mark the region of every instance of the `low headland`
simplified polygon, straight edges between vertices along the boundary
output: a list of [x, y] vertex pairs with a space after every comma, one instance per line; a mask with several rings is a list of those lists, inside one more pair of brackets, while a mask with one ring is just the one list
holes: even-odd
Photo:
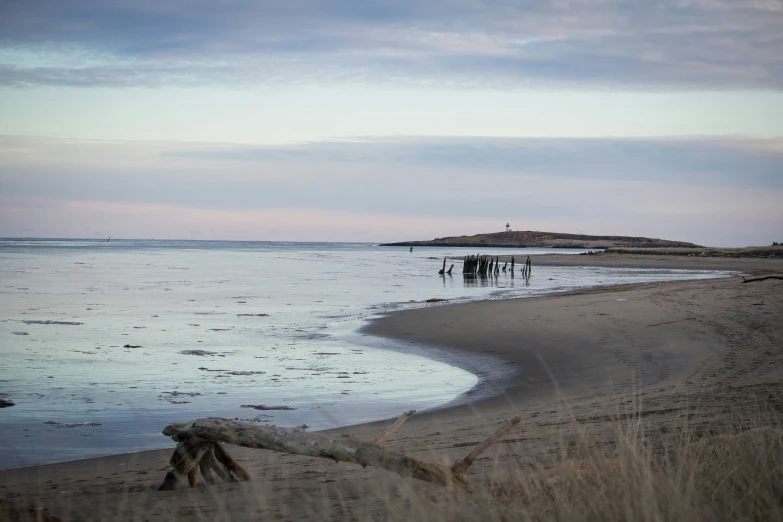
[[[392, 312], [365, 325], [364, 335], [496, 358], [513, 371], [513, 378], [499, 386], [494, 396], [412, 416], [382, 447], [425, 461], [450, 466], [502, 424], [519, 415], [522, 422], [475, 461], [466, 478], [475, 488], [471, 492], [396, 475], [377, 468], [231, 446], [231, 453], [249, 473], [252, 481], [162, 492], [156, 490], [168, 470], [172, 449], [146, 452], [0, 472], [0, 521], [13, 504], [18, 515], [41, 516], [41, 505], [63, 520], [581, 520], [780, 520], [783, 515], [783, 318], [783, 281], [775, 278], [747, 282], [737, 275], [725, 278], [594, 288], [546, 297], [451, 304]], [[667, 268], [666, 260], [694, 269], [714, 269], [717, 262], [744, 275], [783, 273], [783, 260], [652, 256], [641, 266]], [[333, 430], [350, 438], [369, 441], [383, 433], [390, 421]], [[574, 262], [641, 263], [645, 256], [609, 254], [600, 256], [540, 256], [544, 258], [574, 258]], [[491, 384], [493, 375], [480, 375]]]
[[619, 254], [653, 256], [684, 256], [746, 258], [783, 258], [783, 245], [773, 242], [772, 246], [753, 246], [738, 248], [723, 248], [702, 246], [687, 242], [643, 237], [619, 236], [601, 236], [550, 232], [528, 231], [509, 231], [502, 232], [478, 234], [470, 236], [457, 236], [438, 238], [431, 240], [385, 243], [380, 246], [449, 247], [534, 248], [555, 248], [604, 250], [607, 254]]
[[507, 231], [503, 232], [478, 234], [470, 236], [458, 236], [438, 238], [432, 240], [385, 243], [380, 246], [426, 246], [517, 248], [562, 248], [585, 249], [606, 249], [612, 247], [647, 248], [700, 248], [700, 246], [692, 243], [642, 237], [616, 236], [602, 236], [549, 232], [528, 231]]

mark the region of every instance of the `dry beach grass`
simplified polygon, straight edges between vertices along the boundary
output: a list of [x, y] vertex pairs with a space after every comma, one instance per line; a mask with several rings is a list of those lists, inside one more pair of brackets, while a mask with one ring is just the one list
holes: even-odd
[[[44, 492], [11, 499], [12, 505], [24, 507], [45, 502], [56, 506], [63, 520], [329, 520], [625, 520], [663, 521], [674, 520], [780, 520], [783, 515], [783, 425], [780, 420], [782, 402], [759, 397], [756, 389], [737, 398], [748, 405], [717, 421], [691, 425], [687, 409], [665, 420], [638, 411], [621, 420], [614, 419], [601, 426], [587, 424], [576, 416], [556, 421], [555, 438], [545, 452], [528, 437], [511, 436], [494, 456], [486, 458], [473, 481], [481, 485], [475, 493], [467, 494], [371, 470], [351, 469], [336, 464], [295, 457], [244, 455], [255, 475], [252, 483], [213, 486], [167, 493], [154, 492], [163, 470], [135, 470], [139, 463], [124, 472], [136, 475], [133, 479], [101, 481], [74, 479], [68, 486], [75, 499], [57, 499]], [[2, 520], [36, 520], [37, 511], [27, 511], [28, 517], [7, 517]], [[89, 484], [93, 492], [78, 492], [80, 480]], [[432, 460], [445, 450], [427, 452]]]
[[[521, 415], [524, 421], [475, 463], [467, 478], [477, 489], [470, 494], [352, 464], [232, 447], [232, 454], [249, 472], [253, 481], [163, 492], [154, 491], [166, 473], [171, 450], [147, 452], [0, 472], [0, 497], [17, 506], [41, 505], [63, 520], [645, 520], [782, 520], [783, 504], [783, 281], [772, 280], [742, 285], [738, 277], [596, 289], [543, 298], [433, 306], [390, 314], [370, 324], [365, 333], [445, 348], [455, 353], [468, 352], [500, 357], [513, 372], [499, 394], [412, 417], [383, 447], [447, 466], [512, 416]], [[378, 436], [389, 423], [376, 423], [337, 430], [365, 441]]]

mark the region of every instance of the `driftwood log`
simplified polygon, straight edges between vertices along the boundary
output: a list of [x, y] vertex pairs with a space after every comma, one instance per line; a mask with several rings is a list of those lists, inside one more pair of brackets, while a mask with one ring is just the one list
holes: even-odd
[[213, 471], [224, 481], [250, 480], [247, 472], [231, 458], [222, 443], [227, 443], [252, 448], [259, 448], [300, 455], [324, 458], [384, 469], [400, 475], [446, 486], [455, 486], [468, 491], [472, 489], [465, 477], [470, 466], [480, 455], [521, 421], [521, 417], [515, 417], [478, 445], [463, 459], [456, 462], [449, 468], [382, 449], [381, 444], [398, 429], [416, 411], [412, 410], [405, 413], [380, 436], [368, 443], [337, 434], [309, 433], [301, 428], [281, 428], [219, 418], [203, 418], [184, 424], [171, 424], [162, 431], [178, 443], [170, 462], [172, 469], [166, 476], [158, 490], [174, 490], [182, 479], [187, 476], [190, 487], [197, 487], [199, 471], [209, 485], [214, 483]]
[[743, 279], [742, 283], [747, 283], [767, 280], [772, 279], [783, 280], [783, 275], [770, 275], [766, 276], [753, 278], [745, 278], [743, 275], [742, 279]]

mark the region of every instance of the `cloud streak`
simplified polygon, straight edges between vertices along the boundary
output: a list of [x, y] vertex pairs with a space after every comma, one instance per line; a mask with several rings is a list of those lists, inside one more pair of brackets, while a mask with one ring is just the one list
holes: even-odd
[[156, 222], [172, 237], [189, 237], [187, 222], [198, 223], [203, 238], [384, 241], [483, 232], [496, 228], [489, 225], [511, 221], [514, 228], [663, 237], [706, 244], [737, 245], [771, 242], [783, 226], [783, 178], [783, 144], [782, 140], [718, 139], [475, 139], [395, 138], [338, 142], [322, 142], [286, 147], [254, 147], [205, 144], [79, 141], [5, 137], [0, 140], [0, 193], [3, 197], [0, 233], [7, 235], [54, 235], [50, 233], [25, 234], [32, 222], [37, 230], [52, 230], [66, 222], [75, 231], [89, 223], [111, 223], [125, 235], [162, 237], [153, 231]]
[[263, 84], [315, 84], [349, 82], [377, 84], [512, 88], [536, 86], [584, 86], [635, 89], [780, 89], [783, 85], [783, 3], [779, 0], [742, 1], [714, 0], [631, 2], [618, 0], [494, 1], [354, 2], [347, 0], [274, 2], [182, 0], [168, 2], [104, 0], [9, 0], [0, 10], [0, 85], [138, 86], [183, 85], [226, 85], [241, 87]]
[[541, 176], [553, 178], [589, 178], [593, 179], [653, 181], [685, 185], [749, 186], [783, 189], [783, 140], [724, 138], [593, 139], [505, 138], [443, 138], [400, 137], [311, 143], [285, 146], [245, 147], [237, 146], [165, 152], [168, 156], [246, 162], [265, 162], [379, 164], [406, 167], [443, 167], [479, 172], [488, 177], [504, 172], [511, 176]]

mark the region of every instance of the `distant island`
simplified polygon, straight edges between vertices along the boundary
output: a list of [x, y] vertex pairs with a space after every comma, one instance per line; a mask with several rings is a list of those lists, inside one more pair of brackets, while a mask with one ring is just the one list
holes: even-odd
[[439, 238], [427, 241], [411, 241], [381, 244], [381, 246], [419, 246], [470, 247], [495, 247], [522, 248], [526, 247], [549, 248], [559, 248], [600, 249], [618, 247], [651, 248], [700, 248], [702, 246], [686, 242], [665, 240], [654, 238], [619, 236], [600, 236], [532, 231], [506, 231], [502, 232]]

